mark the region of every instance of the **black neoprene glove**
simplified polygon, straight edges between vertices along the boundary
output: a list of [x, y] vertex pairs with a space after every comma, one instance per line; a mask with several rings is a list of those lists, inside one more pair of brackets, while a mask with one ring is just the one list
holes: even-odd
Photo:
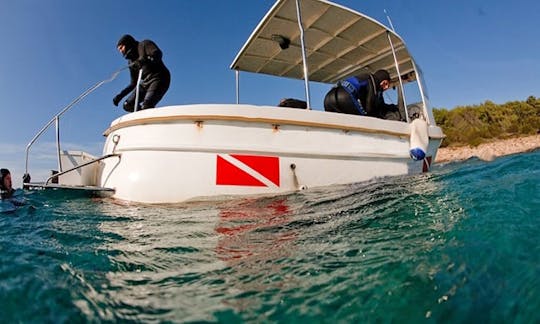
[[119, 94], [117, 95], [113, 98], [113, 102], [114, 106], [118, 106], [119, 103], [122, 99], [124, 97]]

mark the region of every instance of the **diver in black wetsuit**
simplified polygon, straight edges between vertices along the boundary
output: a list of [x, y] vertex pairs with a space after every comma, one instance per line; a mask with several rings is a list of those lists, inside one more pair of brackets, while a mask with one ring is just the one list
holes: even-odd
[[0, 193], [1, 199], [7, 199], [12, 197], [15, 191], [12, 187], [12, 181], [10, 171], [7, 169], [3, 168], [1, 169], [0, 170]]
[[135, 90], [137, 82], [139, 70], [142, 69], [142, 73], [141, 84], [139, 90], [139, 96], [140, 100], [138, 110], [154, 108], [168, 90], [170, 83], [170, 72], [164, 64], [162, 60], [162, 52], [154, 42], [150, 40], [137, 41], [130, 35], [123, 35], [117, 43], [117, 49], [128, 61], [130, 65], [129, 69], [130, 71], [131, 81], [129, 85], [113, 98], [113, 103], [116, 107], [125, 95], [133, 91], [123, 104], [124, 111], [133, 112], [136, 96]]
[[390, 112], [398, 112], [397, 106], [392, 104], [385, 104], [383, 96], [383, 92], [390, 87], [390, 74], [385, 70], [379, 70], [372, 74], [368, 73], [348, 78], [337, 83], [337, 85], [330, 90], [325, 97], [324, 102], [325, 111], [335, 112], [384, 118]]
[[[26, 199], [22, 195], [22, 190], [17, 190], [13, 189], [12, 184], [12, 180], [10, 172], [8, 169], [2, 168], [0, 171], [0, 213], [13, 212], [17, 210], [17, 208], [26, 205]], [[30, 176], [25, 176], [26, 180], [30, 181]], [[30, 206], [31, 210], [36, 208], [34, 206]]]

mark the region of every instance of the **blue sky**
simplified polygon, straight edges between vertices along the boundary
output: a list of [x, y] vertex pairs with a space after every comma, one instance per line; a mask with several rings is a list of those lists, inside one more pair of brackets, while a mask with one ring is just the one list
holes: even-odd
[[[164, 60], [172, 74], [171, 87], [159, 106], [192, 103], [235, 103], [235, 75], [228, 67], [261, 18], [273, 4], [275, 0], [162, 0], [158, 1], [126, 0], [44, 0], [0, 0], [0, 35], [3, 45], [0, 51], [0, 109], [3, 129], [0, 141], [0, 166], [11, 169], [16, 187], [20, 186], [25, 164], [25, 148], [34, 135], [59, 111], [92, 85], [107, 78], [126, 63], [114, 47], [121, 34], [129, 33], [139, 40], [152, 38], [164, 52]], [[394, 26], [423, 70], [433, 107], [450, 109], [460, 105], [479, 104], [487, 100], [502, 103], [513, 100], [525, 100], [529, 95], [540, 96], [540, 43], [538, 39], [540, 2], [533, 0], [499, 1], [472, 0], [440, 1], [416, 0], [337, 0], [336, 2], [366, 14], [387, 25], [384, 9], [390, 14]], [[99, 156], [104, 139], [102, 133], [114, 119], [124, 114], [123, 110], [112, 105], [112, 99], [129, 81], [128, 73], [124, 72], [116, 80], [101, 87], [68, 112], [61, 120], [61, 137], [64, 144], [63, 149], [82, 150]], [[241, 102], [274, 105], [283, 97], [303, 97], [304, 82], [241, 73]], [[30, 171], [34, 180], [41, 180], [56, 164], [54, 158], [54, 132], [51, 128], [32, 148], [30, 156]], [[312, 106], [322, 108], [322, 98], [330, 86], [318, 84], [311, 89]]]

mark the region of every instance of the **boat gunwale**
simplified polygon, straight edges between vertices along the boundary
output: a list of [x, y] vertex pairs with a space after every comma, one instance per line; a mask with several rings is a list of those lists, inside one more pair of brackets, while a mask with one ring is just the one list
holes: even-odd
[[[303, 119], [296, 119], [292, 116], [288, 118], [272, 116], [273, 117], [260, 116], [260, 112], [269, 113], [275, 113], [281, 110], [281, 113], [290, 112], [291, 115], [302, 113], [310, 114], [314, 113], [333, 114], [329, 112], [323, 112], [290, 108], [269, 107], [265, 108], [257, 106], [228, 104], [226, 105], [200, 105], [209, 108], [215, 108], [215, 106], [223, 106], [222, 109], [230, 109], [224, 113], [216, 113], [214, 110], [206, 113], [204, 107], [197, 107], [198, 105], [163, 107], [149, 112], [149, 110], [138, 112], [145, 115], [132, 114], [126, 115], [113, 121], [110, 127], [104, 131], [103, 135], [107, 136], [117, 130], [127, 127], [152, 124], [169, 123], [190, 120], [195, 123], [199, 122], [214, 121], [233, 121], [255, 123], [264, 123], [281, 126], [286, 125], [309, 127], [376, 134], [396, 136], [410, 136], [409, 125], [404, 122], [386, 120], [374, 117], [336, 114], [335, 119], [345, 115], [349, 119], [359, 118], [371, 120], [378, 123], [403, 123], [403, 125], [399, 125], [402, 130], [397, 130], [383, 129], [378, 125], [370, 126], [360, 126], [354, 125], [354, 121], [347, 120], [347, 124], [335, 122], [325, 122]], [[436, 139], [444, 139], [444, 134], [440, 131], [433, 131], [433, 128], [440, 130], [438, 126], [430, 126], [429, 138]], [[256, 116], [247, 116], [243, 115], [237, 109], [255, 111], [259, 114]], [[166, 109], [173, 110], [171, 114], [162, 114], [161, 112]], [[187, 106], [198, 110], [196, 111], [186, 111]], [[152, 116], [154, 112], [160, 112], [160, 116]], [[231, 106], [236, 108], [237, 111], [230, 110]], [[122, 118], [128, 116], [128, 118]]]

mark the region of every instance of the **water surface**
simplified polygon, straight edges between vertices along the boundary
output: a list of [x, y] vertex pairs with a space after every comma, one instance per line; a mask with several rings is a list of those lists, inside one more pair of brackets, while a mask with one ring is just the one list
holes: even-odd
[[28, 204], [14, 212], [0, 213], [0, 322], [234, 322], [409, 322], [532, 323], [540, 321], [540, 242], [540, 151], [499, 158], [491, 163], [477, 160], [435, 166], [429, 174], [317, 189], [273, 197], [243, 198], [219, 202], [204, 202], [165, 206], [126, 205], [107, 199], [94, 199], [57, 192], [41, 191], [24, 193]]

